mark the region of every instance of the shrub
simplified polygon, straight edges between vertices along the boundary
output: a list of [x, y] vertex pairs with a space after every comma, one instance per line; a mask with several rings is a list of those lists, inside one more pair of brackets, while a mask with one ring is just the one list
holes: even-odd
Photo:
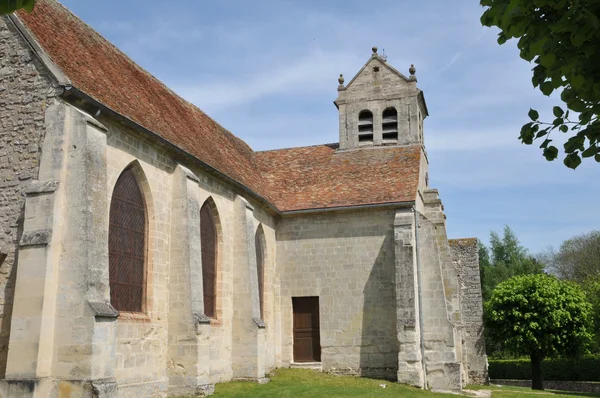
[[[542, 370], [545, 380], [558, 381], [595, 381], [600, 382], [600, 355], [590, 355], [578, 359], [560, 358], [551, 358], [545, 359], [542, 363]], [[492, 379], [504, 379], [531, 380], [532, 375], [531, 370], [531, 364], [528, 358], [523, 359], [501, 360], [489, 360], [489, 377]]]

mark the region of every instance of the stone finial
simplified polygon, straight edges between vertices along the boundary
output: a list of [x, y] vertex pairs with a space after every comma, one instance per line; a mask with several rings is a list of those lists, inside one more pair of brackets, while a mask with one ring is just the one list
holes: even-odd
[[338, 79], [339, 85], [343, 85], [345, 80], [343, 76], [343, 74], [340, 74], [339, 78]]
[[374, 55], [377, 54], [378, 48], [375, 46], [373, 46], [372, 49], [372, 51]]
[[411, 76], [414, 76], [416, 72], [416, 67], [415, 69], [414, 64], [411, 64], [410, 69], [409, 67], [409, 72]]

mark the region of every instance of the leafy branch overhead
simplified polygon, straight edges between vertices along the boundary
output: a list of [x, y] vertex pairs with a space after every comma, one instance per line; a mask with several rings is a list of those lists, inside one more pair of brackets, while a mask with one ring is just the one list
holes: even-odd
[[33, 9], [35, 4], [35, 0], [0, 0], [0, 15], [9, 14], [20, 9], [24, 9], [28, 12], [31, 12]]
[[557, 90], [565, 107], [553, 107], [554, 121], [540, 121], [538, 112], [532, 108], [529, 112], [530, 122], [523, 126], [519, 137], [523, 143], [530, 145], [536, 140], [542, 140], [540, 147], [547, 160], [555, 160], [559, 155], [559, 149], [553, 145], [552, 133], [567, 134], [568, 138], [564, 145], [564, 165], [574, 169], [580, 164], [583, 158], [592, 158], [600, 162], [600, 64], [600, 0], [481, 0], [480, 4], [486, 8], [481, 18], [482, 25], [490, 27], [495, 26], [501, 30], [498, 37], [498, 44], [504, 44], [508, 39], [517, 38], [521, 58], [534, 63], [532, 82], [547, 97]]

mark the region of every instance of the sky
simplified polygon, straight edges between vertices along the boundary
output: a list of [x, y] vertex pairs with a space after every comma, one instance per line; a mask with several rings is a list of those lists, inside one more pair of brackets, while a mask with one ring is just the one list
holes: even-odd
[[[487, 244], [491, 230], [501, 232], [506, 224], [513, 229], [524, 246], [534, 255], [575, 235], [600, 228], [600, 212], [598, 208], [600, 164], [587, 160], [575, 171], [565, 167], [561, 161], [546, 162], [537, 145], [527, 146], [518, 141], [520, 126], [529, 121], [527, 115], [530, 108], [538, 109], [542, 120], [552, 120], [552, 106], [561, 104], [558, 98], [544, 96], [531, 85], [531, 64], [521, 59], [514, 40], [500, 46], [496, 42], [497, 30], [482, 27], [479, 19], [483, 10], [476, 0], [380, 1], [371, 3], [351, 0], [253, 1], [229, 0], [225, 1], [185, 0], [170, 2], [151, 0], [61, 0], [67, 7], [143, 67], [180, 95], [197, 106], [256, 150], [284, 148], [338, 142], [338, 113], [333, 102], [337, 96], [337, 77], [343, 72], [347, 83], [369, 59], [373, 45], [386, 54], [389, 63], [405, 75], [414, 63], [419, 87], [424, 93], [430, 115], [424, 122], [425, 143], [430, 165], [430, 186], [439, 189], [447, 217], [448, 237], [477, 237]], [[561, 150], [565, 135], [555, 132], [554, 136]]]

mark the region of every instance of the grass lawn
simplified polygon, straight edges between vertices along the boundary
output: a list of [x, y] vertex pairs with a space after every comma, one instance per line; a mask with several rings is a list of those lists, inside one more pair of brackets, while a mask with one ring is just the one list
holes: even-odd
[[[403, 397], [409, 398], [425, 397], [448, 397], [448, 395], [442, 394], [425, 393], [418, 389], [402, 385], [392, 382], [372, 379], [340, 376], [335, 376], [307, 369], [278, 369], [271, 376], [271, 381], [265, 385], [249, 382], [237, 382], [221, 383], [216, 385], [214, 397], [220, 398], [247, 397], [275, 397], [279, 398], [294, 397]], [[379, 384], [385, 384], [387, 388], [382, 388]]]
[[468, 386], [467, 389], [474, 390], [492, 390], [492, 398], [532, 397], [531, 398], [536, 396], [540, 398], [557, 398], [561, 397], [565, 398], [584, 397], [600, 397], [600, 394], [580, 392], [573, 392], [549, 390], [541, 391], [534, 391], [528, 388], [505, 386], [496, 386], [493, 385], [489, 386]]
[[[451, 395], [429, 392], [387, 381], [362, 378], [329, 375], [311, 370], [301, 369], [278, 369], [271, 377], [271, 382], [263, 385], [251, 382], [237, 382], [221, 383], [216, 385], [214, 397], [221, 398], [232, 398], [275, 397], [279, 398], [294, 397], [392, 397], [415, 398], [456, 397], [456, 395]], [[600, 395], [577, 393], [546, 391], [534, 392], [529, 389], [514, 387], [474, 386], [467, 389], [492, 390], [492, 398], [508, 398], [528, 396], [546, 396], [554, 398], [565, 397], [600, 397]], [[386, 384], [385, 388], [381, 388], [380, 384]]]

